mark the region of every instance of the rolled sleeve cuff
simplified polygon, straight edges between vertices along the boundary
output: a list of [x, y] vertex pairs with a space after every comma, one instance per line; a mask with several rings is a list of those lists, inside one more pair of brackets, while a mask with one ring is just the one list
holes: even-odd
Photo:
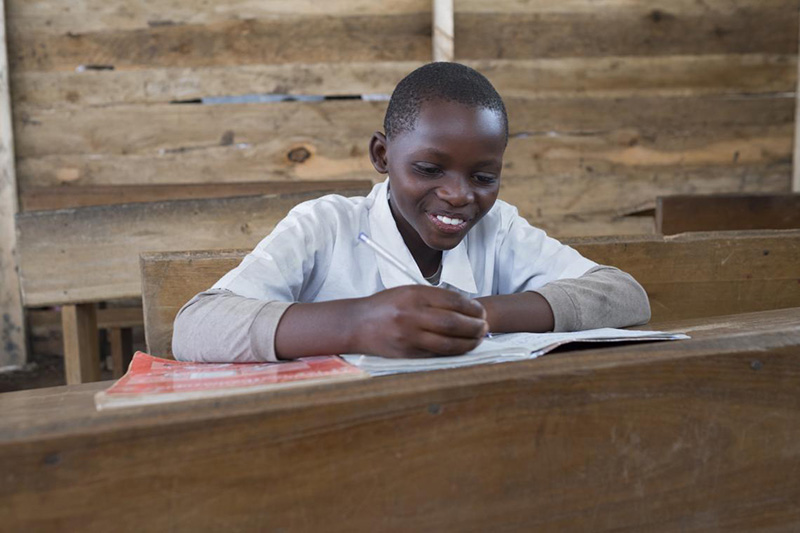
[[278, 362], [275, 346], [275, 337], [278, 325], [283, 315], [294, 302], [271, 301], [261, 308], [251, 324], [249, 335], [251, 346], [251, 350], [258, 360], [270, 362]]
[[554, 317], [554, 332], [558, 332], [577, 331], [581, 329], [580, 319], [577, 307], [566, 290], [556, 284], [548, 284], [534, 291], [543, 296], [550, 306]]

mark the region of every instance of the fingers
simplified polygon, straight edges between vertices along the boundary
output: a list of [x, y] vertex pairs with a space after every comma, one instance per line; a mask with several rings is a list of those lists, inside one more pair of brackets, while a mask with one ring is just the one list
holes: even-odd
[[464, 338], [447, 336], [427, 331], [424, 331], [419, 333], [414, 343], [416, 349], [411, 352], [404, 355], [404, 357], [456, 356], [461, 355], [474, 349], [482, 342], [483, 338]]
[[430, 298], [429, 303], [430, 306], [457, 312], [461, 314], [482, 319], [486, 319], [486, 313], [484, 307], [476, 300], [470, 299], [460, 294], [450, 290], [435, 288], [435, 291]]
[[467, 339], [479, 339], [485, 336], [488, 331], [488, 324], [484, 318], [479, 318], [440, 308], [430, 308], [425, 311], [422, 317], [421, 329], [439, 335]]

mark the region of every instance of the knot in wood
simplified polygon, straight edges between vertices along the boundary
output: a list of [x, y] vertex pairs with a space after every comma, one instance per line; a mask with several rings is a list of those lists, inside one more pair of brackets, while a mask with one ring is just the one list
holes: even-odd
[[298, 163], [302, 163], [312, 156], [308, 148], [302, 147], [291, 149], [288, 154], [288, 158], [291, 162]]

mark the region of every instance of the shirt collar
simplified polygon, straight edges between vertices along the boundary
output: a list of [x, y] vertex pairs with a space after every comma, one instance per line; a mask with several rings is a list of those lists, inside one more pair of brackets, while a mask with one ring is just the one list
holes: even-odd
[[[417, 273], [422, 277], [421, 273], [409, 250], [405, 244], [392, 215], [388, 200], [389, 178], [376, 187], [374, 203], [369, 213], [369, 222], [372, 239], [386, 248], [413, 272]], [[467, 251], [468, 234], [455, 248], [443, 252], [442, 269], [440, 283], [449, 285], [465, 293], [477, 294], [477, 287]], [[387, 261], [376, 255], [377, 264], [382, 283], [387, 289], [399, 286], [411, 284], [409, 278]]]

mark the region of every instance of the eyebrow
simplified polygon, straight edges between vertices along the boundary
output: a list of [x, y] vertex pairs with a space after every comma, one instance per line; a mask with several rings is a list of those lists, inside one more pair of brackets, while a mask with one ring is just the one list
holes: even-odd
[[[428, 148], [425, 148], [416, 153], [417, 156], [424, 154], [430, 154], [443, 159], [449, 162], [453, 158], [447, 153], [432, 147]], [[493, 160], [487, 160], [481, 161], [475, 164], [476, 167], [483, 167], [493, 165], [502, 164], [502, 159], [501, 161]]]

